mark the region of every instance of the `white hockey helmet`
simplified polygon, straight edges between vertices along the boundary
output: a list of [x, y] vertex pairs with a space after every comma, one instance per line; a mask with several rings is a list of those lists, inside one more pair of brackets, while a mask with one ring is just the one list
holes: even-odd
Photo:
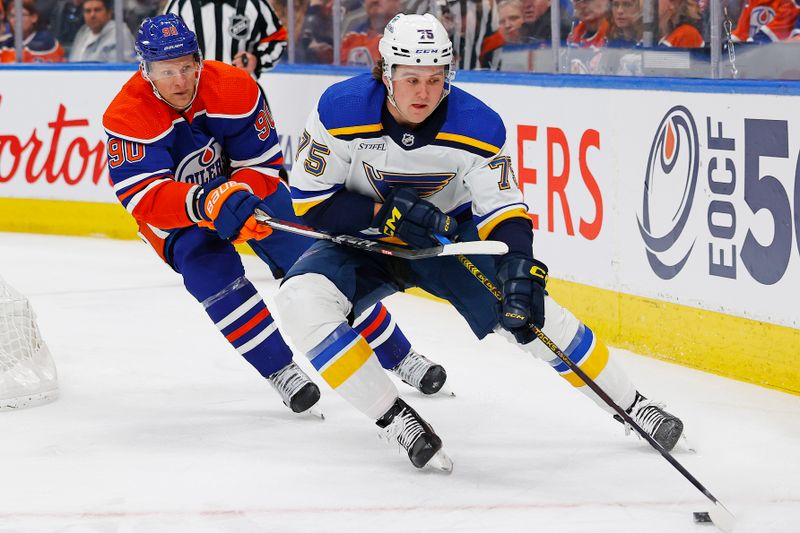
[[[453, 46], [444, 27], [432, 14], [416, 15], [397, 14], [387, 25], [379, 44], [379, 51], [384, 61], [383, 74], [391, 83], [393, 70], [395, 65], [441, 66], [445, 67], [445, 89], [443, 97], [450, 92], [450, 83], [455, 75], [455, 69], [453, 63]], [[391, 97], [393, 91], [389, 82], [389, 92]]]

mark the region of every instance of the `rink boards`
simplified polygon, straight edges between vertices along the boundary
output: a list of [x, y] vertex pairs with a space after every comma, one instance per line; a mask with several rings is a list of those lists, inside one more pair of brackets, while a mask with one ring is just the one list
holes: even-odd
[[[800, 372], [793, 356], [800, 347], [800, 317], [793, 303], [800, 290], [800, 160], [800, 113], [797, 88], [791, 84], [500, 75], [459, 72], [457, 85], [487, 101], [504, 119], [517, 179], [528, 203], [536, 235], [536, 255], [548, 264], [554, 277], [550, 292], [614, 345], [741, 380], [800, 394]], [[0, 68], [0, 230], [135, 238], [135, 225], [114, 197], [106, 168], [101, 114], [132, 71], [17, 68]], [[262, 77], [280, 132], [287, 165], [291, 166], [305, 119], [325, 86], [344, 78], [328, 68], [306, 69], [285, 67]]]

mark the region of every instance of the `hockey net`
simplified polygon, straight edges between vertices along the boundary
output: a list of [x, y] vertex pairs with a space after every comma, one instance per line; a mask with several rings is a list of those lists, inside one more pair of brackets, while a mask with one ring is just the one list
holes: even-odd
[[58, 397], [58, 383], [55, 365], [49, 351], [40, 334], [35, 315], [27, 298], [13, 288], [0, 277], [0, 410], [24, 408], [52, 401]]

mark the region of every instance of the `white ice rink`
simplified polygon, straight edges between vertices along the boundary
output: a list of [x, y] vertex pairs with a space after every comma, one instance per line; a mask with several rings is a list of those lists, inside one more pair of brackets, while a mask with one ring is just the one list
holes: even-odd
[[[386, 303], [418, 350], [445, 365], [454, 397], [425, 397], [400, 383], [401, 395], [435, 426], [456, 466], [452, 475], [416, 470], [400, 452], [377, 439], [375, 425], [345, 403], [317, 375], [326, 421], [291, 413], [268, 385], [222, 338], [173, 272], [140, 242], [0, 233], [0, 275], [30, 298], [59, 370], [61, 397], [54, 404], [0, 414], [0, 533], [67, 533], [510, 532], [707, 533], [715, 528], [692, 523], [692, 512], [708, 510], [707, 499], [659, 455], [555, 375], [550, 368], [499, 339], [475, 340], [455, 312], [443, 304], [406, 295], [395, 295]], [[675, 457], [738, 517], [737, 532], [800, 532], [800, 398], [614, 350], [644, 394], [667, 402], [669, 410], [682, 417], [696, 454], [677, 450]], [[256, 257], [245, 257], [246, 271], [270, 301], [278, 286]], [[295, 357], [302, 367], [312, 370], [306, 359]]]

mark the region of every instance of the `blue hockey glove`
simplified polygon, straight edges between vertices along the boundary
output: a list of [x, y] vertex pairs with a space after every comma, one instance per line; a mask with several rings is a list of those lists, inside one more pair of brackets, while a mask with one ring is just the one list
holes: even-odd
[[434, 235], [452, 236], [457, 228], [457, 223], [453, 218], [445, 214], [432, 204], [419, 198], [415, 188], [399, 188], [393, 190], [387, 197], [383, 205], [373, 220], [373, 225], [381, 230], [384, 234], [397, 237], [405, 242], [413, 248], [424, 248], [439, 244]]
[[501, 286], [502, 297], [500, 317], [501, 326], [512, 333], [520, 344], [526, 344], [536, 338], [535, 334], [530, 330], [530, 324], [542, 329], [545, 322], [545, 306], [544, 301], [545, 289], [548, 276], [548, 267], [543, 263], [522, 255], [513, 253], [502, 257], [498, 264], [497, 276]]
[[261, 199], [252, 193], [250, 187], [245, 184], [229, 180], [223, 176], [215, 179], [203, 185], [197, 196], [196, 210], [198, 217], [204, 220], [198, 225], [214, 228], [221, 238], [237, 243], [253, 239], [263, 239], [272, 233], [272, 229], [268, 226], [259, 224], [255, 221], [254, 210], [258, 207], [268, 211]]

